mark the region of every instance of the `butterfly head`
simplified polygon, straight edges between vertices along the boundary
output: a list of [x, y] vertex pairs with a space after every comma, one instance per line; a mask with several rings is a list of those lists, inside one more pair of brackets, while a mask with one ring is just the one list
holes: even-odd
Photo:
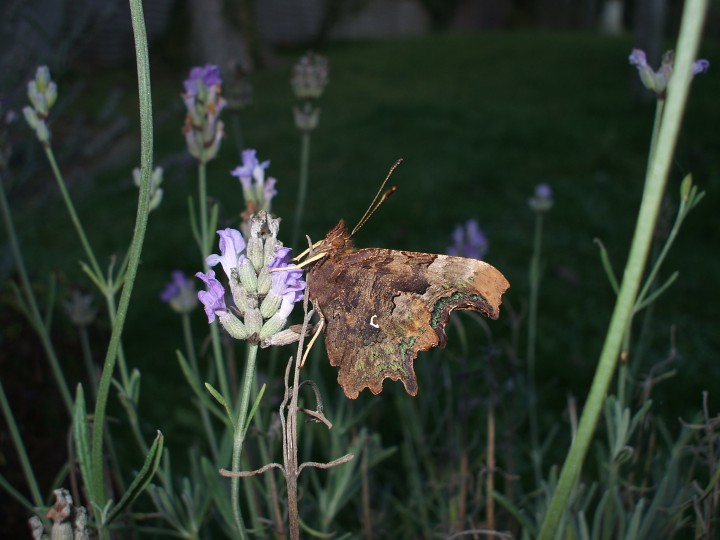
[[329, 231], [325, 238], [322, 240], [313, 252], [315, 254], [328, 254], [332, 252], [337, 253], [344, 253], [353, 249], [350, 232], [348, 230], [344, 220], [341, 219], [335, 227]]

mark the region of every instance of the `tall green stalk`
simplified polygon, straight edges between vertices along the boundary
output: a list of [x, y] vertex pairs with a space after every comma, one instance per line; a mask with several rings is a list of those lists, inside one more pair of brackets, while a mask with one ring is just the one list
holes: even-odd
[[580, 420], [577, 433], [563, 467], [539, 535], [540, 540], [554, 539], [574, 486], [578, 478], [598, 421], [608, 389], [614, 373], [624, 333], [632, 315], [651, 244], [654, 228], [660, 209], [670, 166], [679, 131], [692, 77], [691, 67], [698, 49], [703, 22], [707, 7], [707, 0], [686, 0], [678, 42], [675, 67], [668, 86], [668, 96], [656, 145], [648, 170], [638, 218], [622, 282], [587, 402]]
[[535, 381], [537, 321], [538, 301], [541, 269], [540, 260], [542, 245], [543, 211], [536, 211], [535, 230], [533, 248], [533, 253], [530, 264], [529, 275], [529, 302], [528, 325], [527, 362], [528, 375], [529, 413], [531, 444], [531, 459], [535, 476], [536, 485], [540, 485], [542, 477], [542, 451], [540, 447], [537, 408], [537, 395]]
[[[246, 424], [250, 397], [252, 392], [255, 375], [255, 371], [258, 346], [257, 344], [248, 343], [245, 369], [240, 397], [240, 401], [234, 433], [232, 463], [232, 472], [240, 472], [242, 450], [246, 432]], [[241, 538], [245, 538], [245, 530], [240, 505], [239, 495], [240, 493], [240, 477], [234, 476], [231, 480], [231, 502], [236, 525]]]
[[[138, 79], [141, 136], [141, 185], [134, 233], [129, 252], [129, 260], [115, 321], [103, 367], [94, 414], [94, 425], [92, 441], [92, 491], [94, 498], [96, 518], [100, 518], [99, 511], [105, 504], [103, 439], [106, 408], [119, 345], [140, 260], [148, 219], [151, 188], [153, 137], [151, 90], [146, 30], [143, 17], [142, 0], [130, 0], [131, 17], [135, 42]], [[100, 524], [100, 538], [109, 539], [109, 531]]]

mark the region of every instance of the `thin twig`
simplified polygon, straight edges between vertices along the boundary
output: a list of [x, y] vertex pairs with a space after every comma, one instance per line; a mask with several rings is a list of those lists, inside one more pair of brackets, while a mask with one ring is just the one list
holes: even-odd
[[224, 469], [219, 469], [219, 475], [230, 478], [244, 478], [258, 475], [263, 473], [273, 468], [277, 468], [281, 470], [285, 475], [285, 470], [281, 464], [274, 462], [252, 471], [241, 471], [235, 472]]
[[303, 469], [307, 467], [311, 467], [321, 469], [328, 469], [333, 467], [339, 465], [346, 463], [350, 461], [354, 458], [354, 454], [346, 454], [346, 455], [326, 463], [312, 462], [306, 462], [302, 463], [298, 469], [297, 474], [299, 474]]

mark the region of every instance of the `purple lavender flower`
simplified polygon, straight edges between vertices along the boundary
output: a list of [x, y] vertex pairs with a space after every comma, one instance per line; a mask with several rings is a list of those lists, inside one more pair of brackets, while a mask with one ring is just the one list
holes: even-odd
[[240, 231], [228, 228], [216, 232], [220, 236], [219, 245], [221, 255], [213, 254], [209, 255], [206, 259], [208, 266], [213, 267], [220, 262], [226, 275], [230, 280], [232, 268], [237, 268], [240, 262], [247, 257], [241, 254], [246, 248], [246, 243]]
[[709, 69], [710, 64], [708, 60], [704, 59], [699, 59], [694, 62], [692, 66], [692, 74], [695, 75], [702, 73], [706, 73]]
[[180, 269], [172, 272], [170, 281], [161, 293], [160, 297], [163, 302], [168, 303], [177, 313], [190, 313], [197, 305], [198, 299], [194, 283], [190, 278], [188, 278]]
[[[290, 302], [295, 303], [302, 300], [306, 283], [302, 278], [303, 272], [301, 269], [273, 272], [271, 277], [272, 281], [272, 285], [271, 289], [274, 294], [287, 298]], [[275, 256], [268, 266], [269, 269], [278, 268], [285, 268], [293, 266], [290, 262], [290, 258], [289, 254], [292, 249], [285, 247], [281, 247], [276, 250]]]
[[189, 78], [185, 80], [183, 84], [185, 92], [182, 97], [187, 110], [185, 123], [183, 130], [189, 153], [203, 164], [216, 157], [224, 133], [223, 124], [218, 117], [228, 102], [221, 96], [222, 83], [217, 66], [211, 65], [201, 67], [195, 67], [190, 70]]
[[548, 183], [539, 183], [535, 188], [533, 197], [528, 200], [528, 204], [533, 211], [540, 212], [545, 212], [551, 209], [554, 203], [552, 189]]
[[[672, 51], [668, 51], [664, 54], [660, 68], [656, 72], [649, 66], [645, 52], [640, 49], [633, 49], [629, 57], [629, 63], [637, 67], [641, 81], [646, 88], [656, 93], [659, 98], [664, 98], [668, 83], [673, 70], [674, 55]], [[709, 69], [710, 61], [703, 59], [698, 59], [693, 63], [692, 70], [693, 75], [704, 73]]]
[[208, 323], [214, 322], [217, 314], [228, 311], [225, 304], [225, 290], [221, 283], [215, 279], [215, 272], [209, 269], [207, 273], [198, 272], [194, 275], [202, 280], [206, 285], [209, 290], [198, 292], [198, 298], [203, 305], [208, 319]]
[[[263, 210], [251, 217], [249, 238], [246, 242], [239, 230], [229, 229], [218, 231], [221, 255], [213, 254], [207, 257], [206, 261], [209, 266], [221, 264], [228, 279], [235, 308], [228, 310], [220, 296], [224, 291], [210, 270], [207, 275], [201, 273], [195, 274], [208, 285], [208, 291], [197, 294], [205, 306], [209, 322], [213, 322], [216, 314], [225, 330], [236, 339], [248, 339], [266, 346], [271, 344], [288, 343], [286, 337], [276, 338], [283, 329], [294, 304], [302, 299], [306, 284], [302, 277], [302, 269], [293, 269], [271, 272], [272, 269], [290, 267], [290, 248], [284, 247], [277, 239], [279, 220], [271, 217]], [[247, 153], [246, 165], [252, 165], [251, 170], [262, 169], [253, 154]]]
[[219, 74], [219, 68], [215, 65], [208, 64], [204, 66], [199, 66], [191, 68], [188, 79], [183, 82], [186, 95], [195, 97], [209, 87], [222, 85], [222, 81]]
[[241, 183], [245, 200], [247, 205], [254, 205], [254, 209], [269, 211], [271, 202], [273, 198], [277, 193], [275, 187], [277, 180], [272, 177], [265, 178], [265, 172], [271, 164], [269, 160], [261, 162], [256, 158], [256, 149], [247, 149], [242, 151], [242, 164], [231, 171], [231, 175], [237, 177]]
[[458, 256], [482, 260], [487, 253], [489, 246], [488, 240], [475, 219], [470, 219], [463, 225], [458, 225], [452, 234], [453, 244], [447, 248], [448, 255], [454, 256]]

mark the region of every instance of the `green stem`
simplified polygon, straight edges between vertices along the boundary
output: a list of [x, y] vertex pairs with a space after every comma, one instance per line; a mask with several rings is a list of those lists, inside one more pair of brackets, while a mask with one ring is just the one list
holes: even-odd
[[58, 186], [60, 190], [68, 212], [85, 251], [96, 279], [101, 283], [105, 283], [101, 270], [88, 239], [85, 233], [67, 189], [61, 172], [55, 159], [53, 149], [49, 144], [43, 146]]
[[656, 100], [656, 107], [652, 134], [647, 166], [648, 168], [653, 161], [656, 148], [658, 135], [661, 125], [665, 102], [664, 98]]
[[299, 187], [291, 246], [297, 249], [297, 242], [301, 229], [303, 218], [307, 193], [308, 183], [310, 144], [311, 137], [309, 132], [306, 131], [302, 133], [299, 178]]
[[[186, 351], [186, 355], [196, 378], [200, 380], [198, 367], [193, 340], [189, 315], [186, 313], [182, 313], [182, 325]], [[209, 413], [206, 406], [202, 400], [198, 400], [198, 405], [202, 422], [204, 427], [214, 462], [218, 461], [218, 450], [217, 441], [212, 426]]]
[[83, 358], [85, 366], [88, 376], [88, 380], [90, 384], [93, 398], [97, 398], [98, 377], [93, 360], [87, 328], [87, 326], [80, 326], [78, 330]]
[[537, 317], [540, 280], [540, 260], [542, 244], [543, 212], [536, 211], [536, 217], [533, 250], [529, 272], [529, 283], [530, 287], [529, 294], [528, 331], [527, 356], [528, 380], [529, 415], [531, 438], [531, 458], [535, 475], [536, 485], [540, 485], [542, 477], [542, 453], [539, 442], [537, 410], [537, 398], [535, 373], [536, 353]]
[[200, 249], [205, 271], [207, 271], [207, 264], [204, 259], [209, 255], [208, 250], [209, 246], [208, 200], [207, 199], [207, 172], [205, 163], [199, 161], [198, 168], [198, 187], [199, 207], [201, 234], [201, 242]]
[[[206, 259], [211, 250], [210, 229], [207, 192], [207, 171], [205, 162], [199, 162], [198, 167], [198, 181], [200, 225], [200, 248], [204, 271], [207, 272], [209, 268], [207, 264]], [[211, 340], [214, 359], [221, 392], [226, 399], [230, 399], [230, 395], [221, 343], [220, 334], [217, 324], [211, 324], [210, 328]]]
[[[232, 472], [239, 472], [243, 444], [245, 437], [247, 416], [250, 398], [252, 391], [255, 374], [255, 370], [258, 346], [257, 344], [248, 344], [245, 371], [242, 383], [242, 389], [240, 399], [239, 410], [235, 427], [233, 446], [232, 467]], [[233, 477], [231, 480], [231, 501], [236, 524], [239, 534], [243, 539], [245, 536], [245, 529], [240, 507], [239, 495], [240, 477]]]
[[17, 452], [24, 475], [31, 492], [33, 503], [36, 507], [44, 507], [44, 502], [35, 475], [21, 436], [13, 415], [1, 382], [0, 380], [0, 404], [12, 439]]
[[[142, 0], [129, 0], [135, 43], [138, 78], [141, 137], [141, 185], [134, 233], [129, 252], [129, 260], [115, 321], [103, 367], [94, 414], [94, 424], [92, 444], [92, 491], [96, 497], [95, 503], [98, 509], [104, 507], [106, 499], [103, 465], [104, 461], [103, 446], [103, 436], [105, 429], [105, 416], [111, 381], [121, 337], [139, 264], [148, 220], [151, 188], [153, 135], [151, 90], [146, 32], [143, 17]], [[101, 524], [99, 510], [95, 510], [99, 526], [100, 538], [109, 539], [109, 530]]]
[[692, 76], [691, 67], [699, 45], [701, 31], [708, 0], [688, 0], [685, 4], [678, 43], [675, 68], [669, 84], [667, 101], [657, 141], [657, 145], [648, 173], [635, 231], [622, 282], [594, 379], [575, 437], [562, 470], [539, 535], [540, 540], [554, 539], [574, 486], [578, 478], [602, 409], [604, 400], [612, 378], [625, 329], [632, 314], [652, 241], [653, 231], [660, 209], [669, 169], [677, 139]]
[[26, 302], [30, 310], [30, 321], [33, 327], [38, 334], [43, 348], [50, 363], [51, 369], [69, 417], [72, 418], [73, 410], [73, 400], [58, 358], [53, 346], [47, 329], [35, 298], [19, 245], [17, 233], [14, 226], [10, 209], [4, 189], [3, 177], [0, 175], [0, 208], [7, 231], [11, 249], [22, 285]]
[[[122, 385], [126, 393], [129, 395], [129, 377], [122, 344], [121, 342], [118, 347], [118, 361]], [[108, 283], [108, 286], [105, 291], [105, 299], [109, 318], [111, 323], [111, 327], [115, 326], [117, 315], [114, 292], [112, 290], [111, 283]]]

